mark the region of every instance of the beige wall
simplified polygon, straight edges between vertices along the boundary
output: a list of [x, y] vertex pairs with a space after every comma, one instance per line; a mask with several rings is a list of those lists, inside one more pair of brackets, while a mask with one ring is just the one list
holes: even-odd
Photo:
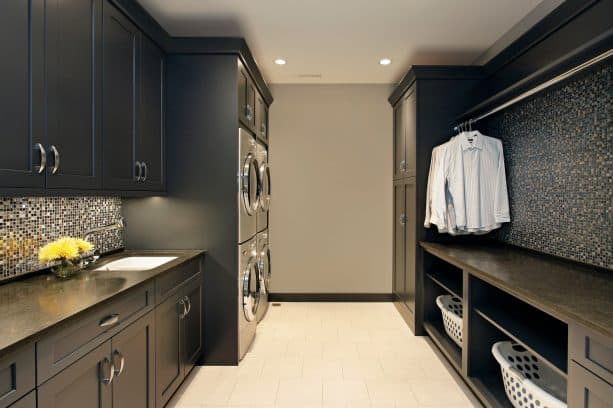
[[392, 293], [392, 110], [386, 99], [393, 88], [388, 85], [273, 85], [272, 90], [275, 100], [271, 108], [270, 130], [271, 134], [270, 157], [273, 199], [271, 209], [270, 229], [273, 273], [271, 290], [275, 293]]

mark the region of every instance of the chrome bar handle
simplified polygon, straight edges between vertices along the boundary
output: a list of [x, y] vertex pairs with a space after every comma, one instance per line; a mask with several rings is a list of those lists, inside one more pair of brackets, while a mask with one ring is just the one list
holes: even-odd
[[[100, 373], [103, 384], [108, 385], [112, 383], [115, 373], [115, 368], [113, 364], [109, 359], [105, 357], [101, 363], [100, 368]], [[106, 372], [105, 371], [105, 367], [106, 369], [107, 367]]]
[[51, 144], [50, 149], [50, 150], [53, 154], [54, 159], [52, 168], [51, 172], [52, 174], [56, 174], [59, 169], [60, 163], [60, 154], [56, 146], [52, 145]]
[[135, 168], [138, 170], [136, 174], [135, 175], [135, 180], [138, 182], [140, 182], [142, 178], [143, 167], [142, 166], [141, 162], [137, 161], [135, 163]]
[[47, 158], [46, 151], [41, 143], [35, 143], [34, 148], [39, 150], [40, 154], [40, 160], [38, 168], [37, 167], [36, 172], [40, 174], [44, 172], [47, 162]]
[[119, 321], [119, 313], [114, 313], [102, 319], [99, 324], [99, 327], [107, 327], [112, 326], [118, 323]]
[[400, 171], [406, 171], [407, 166], [406, 164], [406, 160], [402, 160], [400, 163], [399, 168], [400, 166]]
[[[125, 359], [121, 352], [120, 352], [116, 349], [113, 353], [112, 358], [112, 365], [114, 369], [114, 375], [119, 377], [122, 373], [124, 369], [125, 363]], [[115, 363], [115, 359], [119, 357], [119, 363], [118, 367]]]
[[190, 313], [191, 311], [191, 302], [188, 296], [186, 296], [184, 297], [187, 307], [186, 315]]
[[181, 305], [183, 309], [183, 312], [179, 314], [179, 318], [181, 319], [184, 319], [187, 313], [186, 305], [185, 303], [185, 299], [183, 298], [179, 300], [178, 305]]
[[261, 126], [261, 134], [263, 138], [266, 138], [267, 134], [267, 128], [266, 123], [262, 123]]
[[148, 168], [146, 162], [142, 162], [141, 164], [142, 164], [144, 174], [141, 180], [143, 182], [147, 180], [148, 174]]

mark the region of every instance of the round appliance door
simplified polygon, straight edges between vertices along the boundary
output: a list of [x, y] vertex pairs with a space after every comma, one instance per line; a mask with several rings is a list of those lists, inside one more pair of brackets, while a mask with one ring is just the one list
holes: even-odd
[[246, 158], [241, 169], [241, 192], [242, 204], [245, 210], [248, 215], [254, 215], [259, 206], [258, 193], [260, 186], [258, 164], [253, 154], [249, 153]]
[[271, 195], [270, 172], [270, 167], [265, 163], [260, 166], [259, 171], [259, 177], [261, 185], [260, 190], [260, 207], [263, 212], [265, 212], [269, 210]]
[[243, 294], [243, 310], [246, 320], [250, 322], [256, 318], [256, 315], [259, 304], [260, 296], [260, 270], [258, 261], [255, 257], [251, 257], [243, 273], [242, 296]]
[[262, 279], [262, 281], [266, 291], [269, 291], [270, 287], [271, 271], [271, 260], [270, 249], [268, 245], [265, 245], [260, 254], [260, 268]]

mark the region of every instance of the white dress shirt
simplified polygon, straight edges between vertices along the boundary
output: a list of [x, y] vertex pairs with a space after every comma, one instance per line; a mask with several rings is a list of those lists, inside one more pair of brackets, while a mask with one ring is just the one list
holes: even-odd
[[445, 177], [448, 191], [454, 206], [456, 230], [471, 233], [485, 233], [500, 227], [502, 223], [510, 221], [507, 187], [502, 144], [500, 140], [483, 135], [477, 131], [462, 133], [453, 139], [452, 145], [447, 148], [447, 159]]
[[447, 142], [433, 149], [427, 188], [426, 217], [423, 225], [427, 228], [434, 224], [440, 233], [448, 233], [452, 235], [483, 234], [500, 227], [501, 223], [510, 221], [502, 145], [498, 139], [491, 138], [476, 132], [464, 132]]

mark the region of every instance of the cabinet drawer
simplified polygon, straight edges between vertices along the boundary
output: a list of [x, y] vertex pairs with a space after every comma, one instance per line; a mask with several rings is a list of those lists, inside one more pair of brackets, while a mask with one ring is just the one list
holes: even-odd
[[568, 397], [568, 407], [577, 408], [613, 408], [613, 386], [584, 368], [575, 362], [571, 362], [569, 368]]
[[158, 304], [162, 302], [165, 298], [171, 294], [173, 290], [184, 282], [200, 272], [200, 257], [180, 265], [164, 274], [156, 279], [156, 303]]
[[38, 370], [37, 383], [40, 384], [78, 359], [102, 343], [115, 333], [153, 308], [153, 281], [120, 295], [101, 305], [46, 335], [37, 345], [37, 366]]
[[608, 382], [613, 384], [613, 340], [578, 325], [571, 325], [569, 328], [569, 357]]
[[30, 391], [34, 389], [35, 383], [35, 353], [34, 342], [16, 350], [4, 356], [0, 357], [0, 407], [6, 407], [20, 398]]
[[36, 408], [36, 391], [33, 390], [28, 394], [10, 406], [9, 408]]

